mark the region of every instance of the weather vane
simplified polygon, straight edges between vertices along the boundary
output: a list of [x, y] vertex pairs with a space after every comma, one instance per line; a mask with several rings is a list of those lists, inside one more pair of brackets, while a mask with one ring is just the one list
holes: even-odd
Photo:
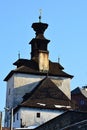
[[41, 22], [41, 21], [42, 9], [39, 10], [40, 13], [39, 18], [39, 22]]

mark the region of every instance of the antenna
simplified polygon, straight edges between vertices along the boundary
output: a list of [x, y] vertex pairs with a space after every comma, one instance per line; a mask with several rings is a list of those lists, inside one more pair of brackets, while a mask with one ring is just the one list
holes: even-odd
[[39, 12], [40, 13], [39, 18], [39, 22], [41, 22], [41, 21], [42, 9], [40, 9]]
[[18, 51], [18, 59], [20, 59], [20, 51]]

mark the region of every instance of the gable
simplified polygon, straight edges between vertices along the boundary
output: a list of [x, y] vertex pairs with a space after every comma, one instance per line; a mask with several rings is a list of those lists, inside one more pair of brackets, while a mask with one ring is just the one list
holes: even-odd
[[65, 94], [50, 80], [52, 79], [46, 78], [40, 82], [34, 90], [30, 93], [28, 93], [23, 97], [24, 99], [21, 105], [23, 106], [32, 107], [36, 107], [51, 108], [56, 108], [57, 106], [59, 107], [70, 106], [70, 102], [71, 102]]
[[36, 98], [40, 99], [45, 98], [58, 99], [68, 100], [68, 99], [65, 95], [53, 82], [48, 78], [46, 78], [40, 85], [37, 89], [36, 87], [36, 90], [32, 96], [30, 97], [32, 98]]

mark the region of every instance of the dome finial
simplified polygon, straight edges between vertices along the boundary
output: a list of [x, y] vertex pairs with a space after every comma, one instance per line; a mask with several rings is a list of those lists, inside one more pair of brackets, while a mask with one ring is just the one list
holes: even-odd
[[42, 9], [39, 10], [40, 13], [39, 18], [39, 22], [41, 22], [41, 19]]

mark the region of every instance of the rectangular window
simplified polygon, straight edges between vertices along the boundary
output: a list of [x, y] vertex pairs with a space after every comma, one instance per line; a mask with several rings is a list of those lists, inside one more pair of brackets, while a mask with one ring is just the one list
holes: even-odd
[[8, 93], [10, 96], [11, 91], [10, 87]]
[[80, 105], [84, 105], [85, 104], [84, 100], [80, 100]]
[[15, 122], [15, 114], [13, 117], [13, 122]]
[[40, 113], [37, 113], [37, 118], [40, 118]]
[[17, 119], [18, 121], [18, 116], [19, 116], [17, 112]]

